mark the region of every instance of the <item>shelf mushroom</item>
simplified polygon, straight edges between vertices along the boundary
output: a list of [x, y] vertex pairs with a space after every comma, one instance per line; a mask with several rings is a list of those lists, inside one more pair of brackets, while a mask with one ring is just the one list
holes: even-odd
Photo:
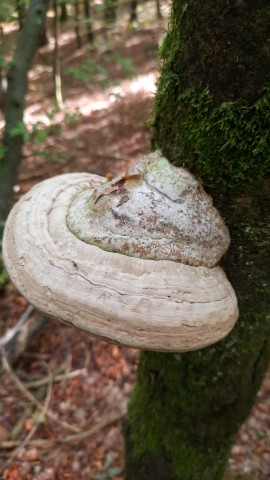
[[64, 174], [41, 182], [24, 195], [12, 210], [7, 221], [3, 241], [4, 260], [11, 278], [20, 291], [35, 307], [49, 316], [54, 317], [96, 336], [112, 342], [140, 349], [173, 352], [182, 352], [194, 350], [213, 344], [227, 335], [234, 325], [238, 315], [237, 300], [233, 289], [222, 270], [217, 264], [229, 246], [229, 233], [217, 210], [213, 206], [212, 201], [198, 181], [186, 169], [173, 167], [159, 152], [154, 152], [141, 160], [124, 175], [107, 182], [103, 177], [84, 173]]

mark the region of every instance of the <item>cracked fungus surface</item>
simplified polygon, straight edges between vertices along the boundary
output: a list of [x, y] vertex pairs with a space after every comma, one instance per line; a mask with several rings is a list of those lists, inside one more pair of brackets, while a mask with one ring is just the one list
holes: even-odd
[[191, 173], [184, 169], [171, 166], [167, 160], [157, 151], [141, 160], [124, 175], [97, 187], [94, 191], [84, 190], [77, 195], [72, 202], [67, 217], [67, 223], [70, 230], [82, 241], [98, 246], [106, 250], [132, 256], [157, 260], [170, 260], [196, 266], [202, 265], [209, 267], [216, 265], [229, 246], [229, 233], [217, 210], [213, 207], [212, 200], [205, 192], [203, 188]]

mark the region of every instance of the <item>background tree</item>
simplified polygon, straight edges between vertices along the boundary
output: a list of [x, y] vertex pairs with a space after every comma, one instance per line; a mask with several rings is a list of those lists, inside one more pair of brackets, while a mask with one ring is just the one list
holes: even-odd
[[26, 1], [24, 0], [16, 0], [16, 8], [18, 19], [19, 25], [19, 29], [21, 30], [23, 26], [24, 22], [25, 15], [26, 11]]
[[36, 50], [39, 44], [40, 39], [40, 35], [44, 28], [44, 24], [49, 3], [49, 0], [31, 0], [25, 19], [24, 25], [19, 37], [12, 62], [8, 72], [8, 85], [5, 100], [5, 126], [1, 150], [0, 199], [0, 239], [2, 238], [2, 234], [4, 223], [10, 207], [10, 203], [14, 185], [16, 180], [18, 169], [22, 156], [22, 148], [24, 139], [25, 131], [23, 123], [23, 114], [28, 81], [28, 73]]
[[117, 17], [117, 0], [104, 0], [103, 4], [104, 10], [104, 22], [105, 26], [111, 26], [111, 27], [115, 24]]
[[223, 267], [237, 294], [241, 314], [236, 327], [225, 340], [209, 348], [185, 354], [142, 353], [138, 371], [137, 385], [129, 406], [126, 455], [126, 480], [134, 480], [219, 480], [223, 478], [233, 437], [240, 425], [248, 415], [268, 364], [270, 353], [269, 273], [270, 269], [270, 166], [269, 158], [270, 71], [266, 69], [270, 53], [269, 34], [269, 3], [265, 0], [252, 1], [194, 0], [187, 2], [174, 0], [169, 31], [161, 49], [163, 64], [156, 97], [154, 117], [154, 143], [174, 164], [188, 167], [204, 184], [227, 223], [231, 234], [231, 247], [223, 262]]
[[138, 20], [138, 15], [137, 11], [138, 5], [138, 0], [131, 0], [130, 5], [130, 14], [129, 21], [130, 23], [139, 21]]
[[84, 12], [86, 26], [87, 36], [89, 43], [93, 43], [94, 39], [93, 26], [92, 24], [93, 22], [92, 18], [90, 1], [88, 0], [83, 0]]
[[4, 34], [2, 29], [0, 25], [0, 111], [2, 111], [3, 113], [5, 101], [5, 96], [7, 88], [6, 68], [6, 64], [4, 55], [4, 51], [3, 44]]
[[60, 3], [60, 7], [61, 11], [60, 16], [60, 22], [66, 22], [68, 19], [68, 15], [67, 2], [66, 0], [62, 0]]
[[156, 0], [156, 5], [157, 19], [161, 19], [162, 17], [160, 2], [160, 0]]
[[53, 0], [53, 4], [54, 18], [53, 22], [54, 38], [54, 59], [53, 63], [54, 71], [53, 70], [54, 76], [54, 96], [55, 106], [58, 110], [63, 104], [62, 92], [61, 71], [61, 64], [59, 47], [60, 27], [60, 20], [59, 9], [57, 0]]
[[82, 46], [82, 42], [80, 30], [81, 21], [80, 14], [80, 3], [78, 0], [74, 0], [74, 26], [76, 38], [77, 45], [77, 49], [80, 49]]

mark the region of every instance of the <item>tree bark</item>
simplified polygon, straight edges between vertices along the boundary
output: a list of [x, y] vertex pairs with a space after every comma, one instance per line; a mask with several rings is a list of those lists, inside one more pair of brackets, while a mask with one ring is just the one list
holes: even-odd
[[156, 7], [157, 19], [159, 19], [157, 20], [162, 19], [162, 16], [160, 4], [160, 0], [156, 0]]
[[137, 6], [138, 8], [138, 0], [131, 0], [130, 5], [130, 14], [129, 23], [136, 22], [138, 21]]
[[63, 103], [62, 92], [61, 69], [60, 55], [59, 48], [60, 26], [60, 19], [57, 0], [53, 0], [54, 20], [54, 25], [53, 23], [54, 29], [54, 67], [53, 71], [54, 79], [54, 95], [55, 107], [58, 109], [62, 107]]
[[[8, 84], [7, 93], [5, 99], [5, 128], [3, 136], [3, 146], [5, 150], [4, 158], [1, 160], [0, 175], [0, 238], [1, 240], [5, 220], [9, 210], [13, 191], [13, 187], [16, 181], [19, 166], [22, 156], [22, 149], [24, 138], [22, 130], [23, 123], [23, 114], [28, 82], [28, 72], [31, 66], [35, 52], [39, 44], [40, 36], [44, 23], [49, 3], [49, 0], [31, 0], [25, 19], [24, 25], [19, 37], [13, 60], [8, 75]], [[18, 133], [16, 135], [16, 128]]]
[[80, 32], [80, 7], [79, 2], [78, 0], [74, 0], [74, 5], [75, 23], [75, 33], [76, 39], [77, 49], [80, 49], [82, 46], [82, 42]]
[[112, 26], [116, 23], [117, 17], [117, 0], [104, 0], [104, 22], [105, 26]]
[[23, 28], [25, 13], [25, 4], [20, 1], [21, 0], [16, 0], [16, 8], [18, 17], [19, 29], [21, 30]]
[[93, 21], [92, 18], [91, 11], [90, 0], [84, 0], [84, 12], [86, 23], [87, 36], [89, 43], [93, 43], [94, 39], [93, 27], [92, 22]]
[[225, 340], [203, 350], [184, 354], [142, 353], [138, 370], [137, 384], [129, 406], [126, 440], [126, 480], [222, 480], [234, 435], [249, 413], [269, 362], [270, 354], [270, 309], [269, 305], [270, 285], [270, 194], [269, 133], [270, 71], [265, 69], [270, 53], [268, 38], [269, 26], [269, 5], [267, 1], [201, 0], [180, 1], [174, 0], [169, 31], [161, 49], [163, 64], [156, 97], [153, 124], [155, 147], [159, 147], [172, 163], [189, 168], [204, 184], [229, 227], [231, 235], [231, 246], [221, 264], [235, 289], [239, 301], [240, 317], [235, 328]]
[[68, 14], [67, 5], [66, 1], [63, 1], [60, 5], [61, 11], [60, 16], [60, 20], [61, 24], [62, 22], [66, 22], [68, 19]]

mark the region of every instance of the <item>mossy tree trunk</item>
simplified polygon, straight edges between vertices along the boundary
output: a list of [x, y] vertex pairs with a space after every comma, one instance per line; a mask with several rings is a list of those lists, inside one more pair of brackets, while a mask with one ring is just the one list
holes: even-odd
[[9, 211], [14, 184], [15, 184], [18, 170], [22, 156], [22, 150], [25, 131], [23, 121], [24, 106], [28, 83], [28, 72], [31, 66], [34, 55], [39, 45], [40, 40], [40, 36], [44, 28], [45, 19], [49, 4], [49, 0], [31, 0], [25, 18], [24, 25], [20, 33], [17, 45], [11, 65], [8, 74], [8, 83], [7, 92], [5, 98], [5, 127], [2, 144], [4, 153], [0, 161], [0, 245], [6, 217]]
[[270, 72], [267, 68], [270, 52], [269, 33], [270, 9], [268, 0], [192, 0], [186, 1], [173, 0], [171, 24], [161, 50], [163, 62], [156, 98], [154, 117], [154, 143], [172, 163], [189, 168], [204, 184], [229, 227], [231, 235], [231, 246], [221, 264], [234, 287], [239, 301], [240, 317], [234, 330], [224, 341], [200, 351], [181, 354], [142, 353], [139, 364], [137, 384], [129, 406], [127, 433], [126, 464], [126, 480], [222, 480], [226, 467], [233, 436], [249, 413], [269, 362], [270, 354], [270, 146], [269, 122], [270, 116]]

